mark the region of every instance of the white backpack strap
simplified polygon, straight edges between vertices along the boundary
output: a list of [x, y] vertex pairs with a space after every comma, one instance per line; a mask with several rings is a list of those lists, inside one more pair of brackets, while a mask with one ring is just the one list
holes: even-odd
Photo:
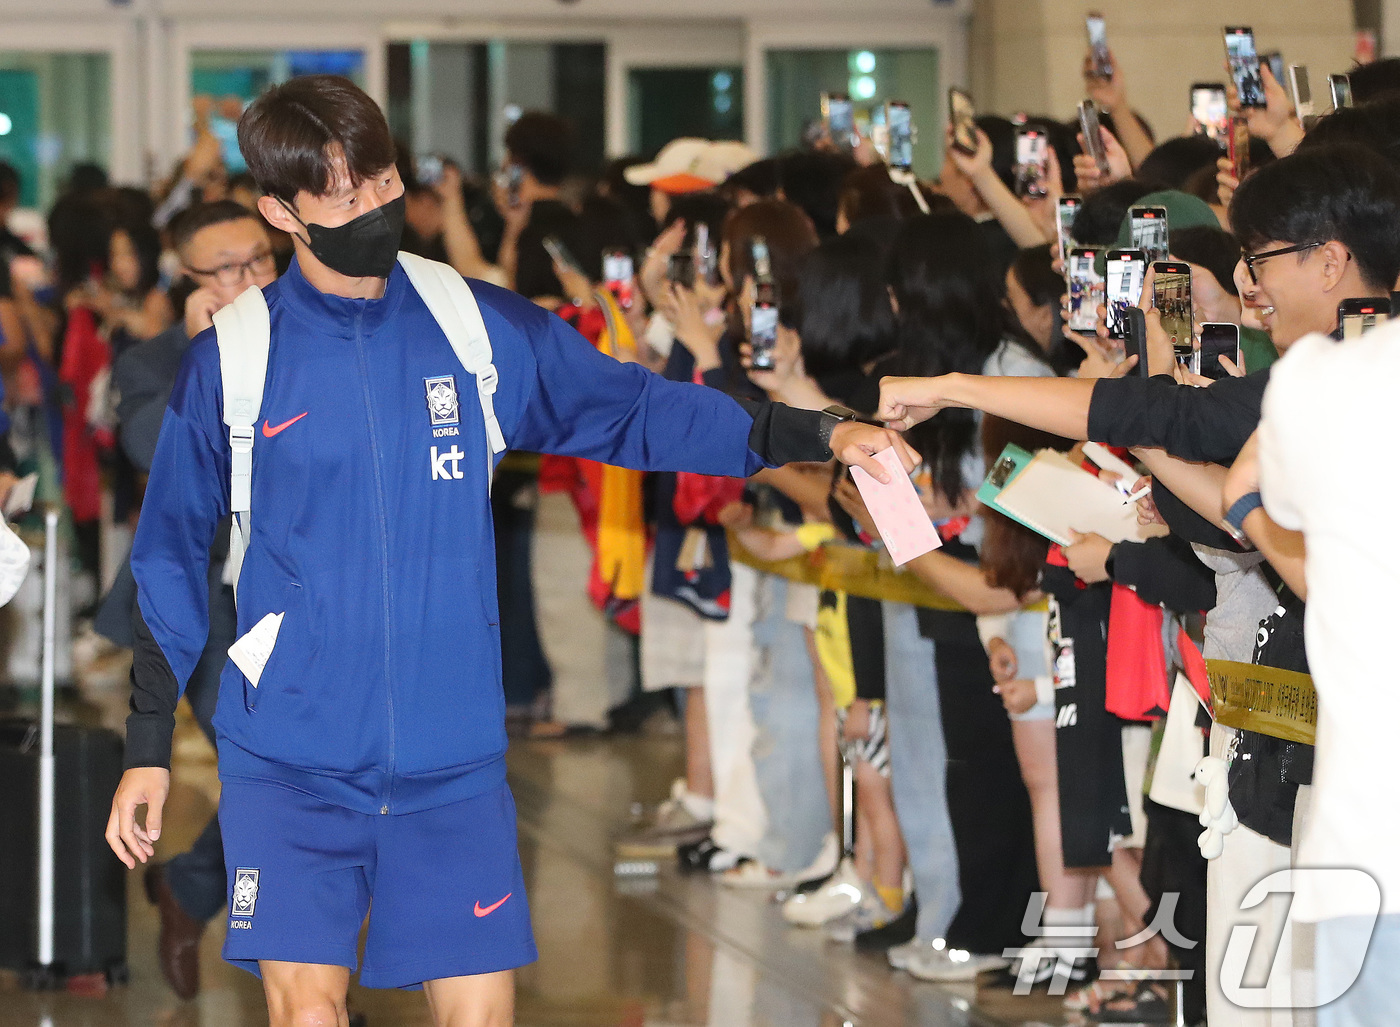
[[233, 586], [236, 598], [239, 573], [251, 536], [250, 520], [252, 456], [256, 422], [260, 413], [266, 377], [270, 346], [270, 321], [268, 307], [260, 289], [254, 285], [213, 316], [219, 350], [223, 393], [223, 421], [228, 426], [231, 451], [230, 505], [233, 521], [230, 537], [230, 551], [225, 580]]
[[498, 382], [490, 341], [476, 300], [465, 280], [451, 266], [401, 251], [398, 259], [416, 290], [440, 326], [465, 370], [475, 377], [488, 442], [487, 465], [489, 480], [494, 471], [494, 456], [505, 451], [506, 443], [494, 410], [493, 399]]

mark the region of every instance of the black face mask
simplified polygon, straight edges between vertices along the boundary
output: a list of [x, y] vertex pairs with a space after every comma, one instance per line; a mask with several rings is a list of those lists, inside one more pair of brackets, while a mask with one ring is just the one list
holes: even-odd
[[405, 200], [403, 195], [340, 226], [330, 227], [304, 222], [286, 203], [282, 205], [307, 229], [309, 249], [328, 268], [350, 278], [388, 278], [397, 259], [405, 222]]

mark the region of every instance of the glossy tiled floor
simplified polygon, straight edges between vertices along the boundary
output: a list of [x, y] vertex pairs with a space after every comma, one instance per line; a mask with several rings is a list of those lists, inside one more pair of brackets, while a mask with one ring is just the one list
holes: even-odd
[[[662, 798], [681, 761], [678, 741], [659, 737], [516, 743], [510, 757], [511, 779], [520, 812], [521, 844], [541, 960], [519, 974], [518, 1023], [564, 1027], [692, 1025], [696, 1027], [839, 1027], [850, 1022], [863, 1025], [1060, 1024], [1058, 1002], [923, 984], [889, 970], [883, 960], [824, 943], [819, 934], [787, 928], [766, 895], [723, 889], [709, 880], [681, 877], [668, 868], [657, 878], [615, 880], [610, 839], [625, 825], [631, 803]], [[161, 981], [154, 957], [156, 922], [133, 873], [130, 894], [130, 984], [99, 998], [22, 992], [13, 981], [0, 978], [0, 1027], [85, 1027], [89, 1025], [222, 1025], [267, 1023], [256, 979], [221, 962], [222, 917], [212, 923], [203, 948], [204, 991], [194, 1003], [179, 1003]], [[218, 786], [212, 753], [189, 719], [183, 719], [177, 737], [176, 770], [163, 846], [173, 853], [189, 843], [216, 805]], [[422, 994], [354, 989], [351, 1009], [364, 1012], [373, 1027], [430, 1023]], [[125, 691], [116, 672], [109, 687], [89, 688], [85, 704], [70, 713], [85, 719], [115, 722], [124, 710]]]

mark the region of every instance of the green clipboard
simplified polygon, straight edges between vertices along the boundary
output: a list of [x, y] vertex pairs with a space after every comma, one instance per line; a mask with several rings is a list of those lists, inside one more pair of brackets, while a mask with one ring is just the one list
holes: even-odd
[[999, 494], [1016, 479], [1035, 458], [1035, 454], [1013, 444], [1008, 444], [993, 464], [991, 469], [976, 493], [976, 498], [985, 505], [1038, 533], [1040, 530], [1000, 505], [997, 501]]

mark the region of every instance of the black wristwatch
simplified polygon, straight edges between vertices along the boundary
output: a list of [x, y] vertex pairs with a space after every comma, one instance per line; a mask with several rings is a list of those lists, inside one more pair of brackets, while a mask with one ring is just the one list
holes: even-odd
[[840, 404], [834, 404], [822, 410], [818, 428], [819, 439], [823, 445], [830, 449], [830, 440], [835, 429], [839, 424], [859, 419], [857, 412]]

